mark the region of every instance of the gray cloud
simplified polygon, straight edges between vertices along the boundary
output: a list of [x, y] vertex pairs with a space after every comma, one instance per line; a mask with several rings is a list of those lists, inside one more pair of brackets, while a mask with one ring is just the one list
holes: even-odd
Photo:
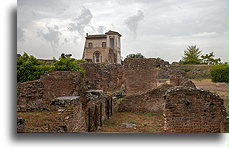
[[125, 23], [131, 32], [133, 32], [136, 36], [136, 32], [139, 22], [143, 20], [144, 19], [144, 15], [142, 11], [140, 10], [138, 10], [137, 14], [132, 16], [131, 16], [125, 20]]
[[47, 27], [48, 31], [47, 33], [42, 32], [44, 31], [40, 31], [39, 30], [38, 35], [44, 38], [51, 46], [53, 50], [56, 50], [58, 48], [60, 37], [62, 34], [60, 31], [59, 33], [58, 26], [54, 26], [54, 28]]
[[17, 30], [17, 40], [20, 41], [24, 41], [24, 30], [20, 27], [18, 25]]
[[97, 30], [97, 31], [99, 34], [103, 34], [105, 32], [106, 28], [105, 26], [99, 26]]
[[77, 31], [80, 35], [84, 35], [84, 30], [87, 25], [89, 25], [93, 17], [93, 16], [90, 10], [86, 8], [83, 8], [79, 16], [74, 19], [73, 22], [69, 24], [69, 28], [68, 26], [69, 31], [73, 32]]
[[[54, 56], [58, 57], [60, 52], [71, 52], [75, 58], [81, 58], [82, 51], [84, 46], [84, 41], [85, 31], [90, 34], [103, 33], [108, 30], [114, 30], [122, 33], [122, 56], [124, 57], [131, 53], [136, 53], [140, 52], [148, 57], [152, 57], [159, 56], [164, 59], [172, 61], [180, 59], [183, 54], [184, 49], [189, 45], [196, 44], [204, 52], [214, 52], [216, 56], [227, 61], [227, 1], [221, 0], [195, 0], [189, 1], [177, 0], [173, 1], [169, 0], [160, 0], [156, 1], [150, 0], [131, 0], [127, 1], [119, 0], [103, 0], [99, 1], [95, 0], [39, 0], [18, 0], [17, 14], [18, 36], [18, 49], [28, 51], [35, 56], [39, 56], [39, 58], [49, 58]], [[43, 27], [47, 24], [52, 27], [48, 29]], [[132, 42], [133, 36], [138, 35], [134, 42]], [[37, 30], [42, 30], [38, 32], [41, 38], [37, 38]], [[51, 50], [53, 48], [62, 50], [57, 51]], [[36, 50], [41, 48], [45, 50]]]

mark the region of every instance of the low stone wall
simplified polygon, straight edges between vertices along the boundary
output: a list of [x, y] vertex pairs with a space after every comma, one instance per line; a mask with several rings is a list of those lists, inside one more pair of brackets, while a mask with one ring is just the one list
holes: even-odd
[[[26, 112], [20, 112], [17, 125], [17, 132], [91, 132], [95, 131], [98, 127], [103, 125], [103, 121], [113, 115], [113, 101], [111, 96], [106, 96], [102, 90], [90, 90], [85, 92], [83, 96], [69, 96], [59, 97], [51, 100], [48, 111]], [[42, 120], [41, 123], [34, 123], [39, 121], [37, 120]]]
[[157, 67], [160, 66], [156, 63], [156, 59], [140, 59], [126, 58], [124, 61], [124, 83], [126, 90], [126, 94], [129, 95], [136, 95], [144, 93], [152, 89], [157, 87], [157, 79], [156, 81], [157, 75]]
[[22, 83], [17, 83], [17, 110], [20, 111], [29, 111], [46, 110], [45, 105], [46, 101], [50, 102], [53, 99], [57, 97], [66, 96], [79, 95], [81, 94], [83, 89], [82, 82], [83, 80], [82, 73], [77, 71], [52, 71], [42, 76], [41, 79]]
[[51, 111], [56, 112], [60, 112], [60, 113], [55, 122], [57, 123], [53, 124], [57, 127], [52, 127], [52, 129], [56, 129], [58, 130], [52, 132], [85, 132], [87, 131], [85, 118], [85, 114], [83, 110], [81, 101], [79, 96], [67, 96], [63, 97], [59, 97], [52, 100], [51, 105], [54, 106], [55, 109]]
[[103, 120], [107, 118], [106, 113], [106, 98], [102, 90], [88, 90], [90, 91], [86, 91], [83, 97], [81, 97], [81, 102], [83, 102], [83, 109], [85, 113], [85, 117], [87, 129], [88, 133], [89, 132], [96, 130], [99, 126], [102, 126], [103, 122]]
[[170, 67], [173, 69], [177, 69], [182, 70], [186, 72], [188, 78], [191, 79], [200, 79], [198, 78], [204, 79], [208, 79], [212, 76], [210, 76], [210, 71], [211, 65], [181, 65], [177, 64], [179, 65], [173, 65], [173, 63]]
[[227, 122], [226, 117], [227, 115], [226, 110], [224, 107], [223, 100], [217, 95], [205, 90], [201, 89], [190, 88], [184, 87], [177, 87], [167, 90], [164, 101], [164, 108], [165, 128], [166, 132], [179, 133], [214, 133], [227, 132]]
[[164, 98], [163, 96], [168, 89], [172, 87], [172, 86], [168, 84], [164, 84], [154, 89], [140, 95], [134, 95], [125, 97], [125, 98], [121, 103], [119, 107], [119, 111], [122, 112], [132, 112], [149, 113], [162, 113], [163, 111], [163, 106], [162, 106]]

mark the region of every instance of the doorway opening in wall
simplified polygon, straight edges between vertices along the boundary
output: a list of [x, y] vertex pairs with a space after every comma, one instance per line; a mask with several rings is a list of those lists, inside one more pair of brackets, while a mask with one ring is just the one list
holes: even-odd
[[102, 58], [100, 53], [99, 52], [95, 52], [94, 55], [94, 62], [96, 63], [100, 63], [101, 62], [101, 58]]

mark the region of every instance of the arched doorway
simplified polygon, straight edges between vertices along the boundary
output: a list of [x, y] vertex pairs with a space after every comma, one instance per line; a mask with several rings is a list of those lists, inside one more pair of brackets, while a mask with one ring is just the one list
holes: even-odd
[[101, 63], [102, 61], [102, 57], [100, 52], [95, 52], [93, 56], [94, 61], [93, 59], [93, 61], [96, 63]]

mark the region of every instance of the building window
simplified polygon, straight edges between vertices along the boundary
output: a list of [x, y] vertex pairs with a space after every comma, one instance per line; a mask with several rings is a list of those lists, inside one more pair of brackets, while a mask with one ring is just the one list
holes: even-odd
[[102, 47], [105, 48], [106, 48], [106, 42], [102, 42]]
[[88, 48], [93, 48], [93, 44], [92, 43], [88, 43]]
[[94, 55], [94, 62], [96, 63], [100, 63], [101, 62], [101, 58], [102, 58], [100, 53], [99, 52], [95, 52]]
[[114, 38], [110, 38], [110, 48], [113, 49], [114, 49]]

